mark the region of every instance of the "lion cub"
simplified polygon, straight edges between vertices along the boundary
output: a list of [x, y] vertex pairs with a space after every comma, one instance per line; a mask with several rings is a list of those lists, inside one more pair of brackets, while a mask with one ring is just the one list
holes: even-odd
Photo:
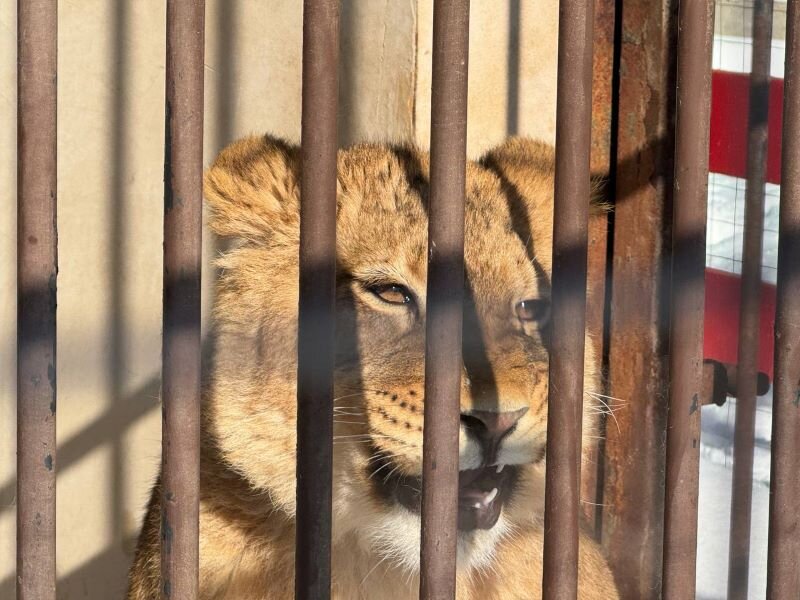
[[[300, 156], [298, 148], [271, 137], [250, 137], [227, 147], [206, 174], [205, 187], [213, 231], [233, 242], [218, 262], [220, 273], [214, 310], [213, 354], [206, 368], [202, 439], [200, 529], [200, 587], [202, 599], [280, 599], [293, 597], [296, 386]], [[333, 597], [340, 599], [410, 599], [418, 596], [421, 471], [429, 155], [415, 148], [364, 144], [340, 151], [338, 158], [336, 333], [333, 564]], [[467, 166], [463, 372], [461, 399], [458, 566], [458, 599], [528, 599], [541, 597], [542, 531], [548, 376], [549, 287], [551, 264], [554, 153], [547, 144], [515, 137]], [[129, 600], [159, 598], [159, 484], [155, 485], [130, 575]], [[613, 579], [597, 545], [587, 535], [580, 538], [580, 599], [617, 599]], [[599, 389], [597, 363], [587, 336], [585, 388]], [[592, 430], [592, 411], [584, 413], [585, 430]]]

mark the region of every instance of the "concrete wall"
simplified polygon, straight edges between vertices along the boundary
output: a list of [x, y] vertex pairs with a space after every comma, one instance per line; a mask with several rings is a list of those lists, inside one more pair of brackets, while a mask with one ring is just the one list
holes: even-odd
[[[162, 183], [165, 25], [164, 0], [62, 0], [59, 4], [59, 176], [58, 209], [60, 271], [58, 281], [58, 554], [59, 598], [120, 598], [143, 509], [160, 459], [159, 387], [161, 310]], [[205, 163], [226, 143], [246, 133], [270, 131], [297, 140], [300, 132], [301, 1], [297, 0], [207, 0]], [[344, 0], [342, 14], [341, 143], [367, 139], [415, 140], [428, 145], [432, 0]], [[552, 140], [554, 115], [556, 0], [536, 2], [474, 0], [471, 31], [469, 152], [476, 155], [516, 130]], [[16, 44], [16, 2], [0, 2], [0, 471], [0, 598], [14, 597], [15, 459]], [[209, 281], [205, 281], [205, 312], [210, 305]], [[214, 253], [214, 241], [206, 237], [206, 256]]]
[[[534, 2], [478, 0], [471, 3], [468, 108], [468, 155], [476, 157], [500, 142], [510, 133], [521, 133], [554, 142], [555, 116], [557, 29], [557, 1], [551, 0]], [[418, 30], [415, 140], [421, 145], [427, 146], [430, 135], [431, 64], [433, 0], [418, 0], [419, 19]]]

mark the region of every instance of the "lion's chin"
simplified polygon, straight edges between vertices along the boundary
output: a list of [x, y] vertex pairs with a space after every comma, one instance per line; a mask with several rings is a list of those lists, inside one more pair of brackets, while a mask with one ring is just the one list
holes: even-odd
[[[421, 520], [419, 514], [400, 505], [396, 504], [389, 508], [369, 527], [363, 529], [361, 534], [366, 534], [364, 541], [371, 551], [381, 555], [389, 564], [393, 564], [409, 576], [419, 574], [420, 552], [420, 530]], [[457, 567], [460, 572], [488, 568], [493, 559], [498, 542], [508, 533], [510, 526], [504, 515], [500, 513], [493, 527], [486, 529], [459, 530], [457, 541]]]

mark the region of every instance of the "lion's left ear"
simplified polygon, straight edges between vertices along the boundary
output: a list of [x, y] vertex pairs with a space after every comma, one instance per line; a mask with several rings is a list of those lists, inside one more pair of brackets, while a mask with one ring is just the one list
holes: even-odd
[[[484, 155], [480, 160], [480, 164], [494, 172], [504, 182], [511, 185], [534, 212], [543, 211], [552, 212], [553, 182], [555, 174], [555, 150], [553, 146], [545, 142], [524, 137], [511, 137]], [[611, 208], [603, 199], [608, 178], [592, 176], [589, 202], [592, 216], [604, 214]]]
[[277, 138], [263, 136], [245, 138], [226, 147], [207, 171], [204, 180], [204, 193], [211, 212], [210, 226], [219, 236], [256, 240], [280, 237], [296, 238], [299, 220], [300, 156], [299, 148]]

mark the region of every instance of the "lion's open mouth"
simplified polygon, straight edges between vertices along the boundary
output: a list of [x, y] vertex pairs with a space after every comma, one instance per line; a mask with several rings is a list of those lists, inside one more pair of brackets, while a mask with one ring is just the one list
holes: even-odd
[[[490, 529], [497, 523], [504, 505], [512, 496], [518, 476], [519, 467], [511, 465], [493, 465], [474, 469], [459, 471], [459, 491], [458, 530], [469, 531], [477, 529]], [[378, 475], [372, 478], [379, 492], [389, 501], [398, 503], [413, 512], [420, 513], [422, 477], [399, 474], [397, 469], [393, 468], [391, 459], [387, 458], [377, 468], [390, 472], [389, 476]], [[372, 467], [372, 472], [376, 473], [377, 469]]]

